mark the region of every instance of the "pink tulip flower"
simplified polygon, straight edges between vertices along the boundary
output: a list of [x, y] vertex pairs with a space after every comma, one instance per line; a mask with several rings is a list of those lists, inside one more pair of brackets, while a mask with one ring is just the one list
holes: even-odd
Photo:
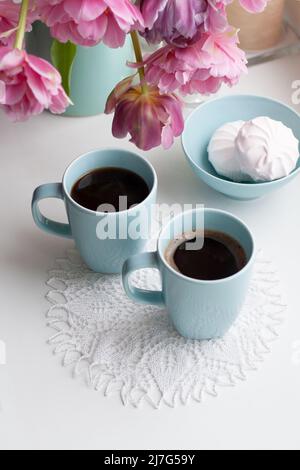
[[[15, 3], [11, 0], [0, 0], [0, 45], [8, 45], [12, 46], [14, 42], [15, 38], [14, 32], [8, 35], [4, 34], [11, 31], [13, 31], [17, 27], [19, 19], [20, 9], [20, 4]], [[31, 2], [27, 17], [26, 28], [27, 31], [31, 31], [31, 26], [34, 21], [38, 19], [38, 13], [35, 7], [33, 2]]]
[[228, 31], [224, 33], [212, 34], [205, 33], [198, 42], [185, 48], [178, 48], [168, 45], [154, 53], [145, 61], [147, 82], [154, 86], [158, 86], [162, 93], [174, 92], [177, 90], [184, 94], [190, 94], [197, 93], [206, 94], [215, 93], [223, 83], [230, 85], [236, 84], [239, 78], [242, 73], [247, 73], [246, 63], [247, 63], [244, 52], [238, 48], [238, 38], [236, 32]]
[[71, 102], [62, 88], [60, 75], [54, 67], [46, 61], [32, 55], [28, 55], [25, 51], [2, 46], [0, 49], [0, 107], [4, 109], [8, 116], [13, 121], [23, 121], [34, 115], [40, 114], [44, 109], [48, 109], [57, 114], [63, 113]]
[[42, 20], [51, 28], [51, 32], [53, 36], [62, 42], [72, 41], [76, 44], [84, 46], [93, 46], [102, 41], [109, 47], [114, 48], [123, 46], [125, 42], [126, 34], [134, 29], [139, 30], [143, 29], [143, 19], [140, 10], [129, 0], [38, 0], [38, 7]]
[[123, 138], [130, 134], [132, 142], [139, 148], [143, 150], [149, 150], [162, 144], [165, 149], [170, 148], [174, 141], [174, 137], [180, 136], [184, 128], [184, 121], [182, 113], [182, 104], [175, 94], [160, 94], [158, 87], [147, 87], [146, 91], [142, 90], [141, 86], [132, 86], [132, 79], [126, 79], [117, 86], [108, 99], [105, 112], [108, 114], [114, 111], [115, 112], [112, 129], [113, 135], [117, 138]]
[[205, 31], [209, 28], [212, 31], [217, 31], [224, 30], [227, 26], [224, 2], [213, 0], [140, 0], [140, 6], [145, 22], [146, 30], [144, 34], [149, 43], [158, 43], [164, 40], [168, 43], [183, 47], [198, 40], [199, 34]]
[[[149, 43], [159, 43], [163, 41], [178, 47], [184, 47], [198, 40], [201, 33], [206, 32], [215, 33], [225, 31], [228, 27], [226, 8], [233, 0], [139, 0], [140, 8], [144, 18], [146, 29], [144, 35]], [[249, 12], [256, 13], [263, 11], [269, 0], [240, 0], [241, 5]]]

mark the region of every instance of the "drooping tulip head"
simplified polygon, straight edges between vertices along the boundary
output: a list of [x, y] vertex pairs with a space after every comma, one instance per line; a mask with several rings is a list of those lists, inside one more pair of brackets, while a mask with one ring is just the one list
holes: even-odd
[[61, 77], [57, 70], [48, 62], [35, 56], [27, 54], [24, 50], [20, 50], [2, 46], [0, 49], [0, 105], [4, 110], [12, 121], [23, 121], [32, 116], [42, 113], [44, 109], [48, 109], [54, 113], [58, 114], [63, 113], [71, 102], [62, 87], [61, 82]]
[[158, 87], [147, 87], [144, 90], [140, 85], [136, 86], [132, 85], [133, 79], [129, 78], [118, 84], [108, 99], [105, 112], [108, 114], [114, 111], [114, 116], [112, 130], [114, 136], [118, 138], [124, 138], [129, 134], [131, 137], [130, 141], [134, 143], [137, 147], [143, 150], [149, 150], [160, 145], [167, 149], [173, 145], [174, 137], [178, 137], [183, 132], [184, 126], [184, 122], [182, 112], [182, 104], [175, 94], [160, 94]]

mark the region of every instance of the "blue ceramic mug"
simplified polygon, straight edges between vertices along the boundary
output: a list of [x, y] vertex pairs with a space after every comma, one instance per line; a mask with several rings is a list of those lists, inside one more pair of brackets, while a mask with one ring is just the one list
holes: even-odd
[[[146, 304], [152, 304], [166, 308], [177, 331], [183, 336], [190, 339], [205, 340], [222, 337], [229, 329], [236, 320], [245, 300], [251, 277], [254, 260], [254, 241], [251, 233], [247, 226], [238, 218], [224, 211], [212, 209], [195, 209], [195, 210], [181, 214], [170, 221], [162, 231], [158, 241], [158, 248], [156, 252], [146, 253], [132, 257], [125, 262], [123, 269], [123, 285], [128, 296], [135, 301]], [[166, 260], [165, 253], [171, 241], [182, 235], [182, 226], [188, 232], [203, 228], [198, 226], [199, 220], [203, 221], [200, 211], [204, 211], [204, 228], [210, 230], [226, 233], [240, 243], [244, 249], [247, 257], [247, 265], [236, 274], [224, 279], [212, 281], [205, 281], [188, 278], [175, 270]], [[160, 271], [162, 282], [162, 291], [149, 291], [135, 287], [130, 281], [130, 277], [133, 272], [145, 268], [156, 268]]]
[[[65, 172], [62, 183], [48, 184], [38, 187], [34, 193], [32, 203], [32, 212], [35, 223], [41, 229], [51, 234], [74, 239], [81, 256], [90, 269], [96, 272], [107, 273], [121, 273], [123, 264], [128, 257], [144, 251], [148, 239], [141, 232], [141, 236], [132, 236], [130, 230], [133, 223], [135, 227], [147, 226], [150, 232], [152, 210], [156, 202], [157, 188], [157, 177], [155, 171], [149, 162], [139, 155], [125, 150], [115, 149], [103, 149], [84, 154], [72, 163]], [[123, 168], [134, 172], [143, 178], [147, 184], [150, 192], [148, 197], [140, 204], [127, 210], [109, 213], [92, 211], [81, 206], [72, 199], [71, 194], [74, 184], [84, 175], [96, 169], [107, 167]], [[38, 202], [48, 198], [57, 198], [65, 201], [69, 224], [63, 224], [47, 219], [40, 211]]]

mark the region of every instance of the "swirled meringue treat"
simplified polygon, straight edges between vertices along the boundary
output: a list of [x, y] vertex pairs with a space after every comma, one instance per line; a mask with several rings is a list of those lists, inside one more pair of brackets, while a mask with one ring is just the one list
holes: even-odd
[[273, 181], [288, 176], [296, 168], [299, 157], [299, 142], [294, 135], [291, 129], [279, 121], [274, 120], [268, 117], [258, 117], [246, 122], [240, 121], [226, 124], [216, 131], [211, 140], [208, 148], [209, 160], [219, 175], [224, 176], [236, 182], [262, 182]]
[[291, 129], [284, 125], [282, 122], [273, 120], [268, 117], [258, 117], [244, 124], [240, 130], [236, 139], [235, 144], [239, 157], [238, 156], [241, 171], [251, 177], [253, 181], [273, 181], [288, 176], [296, 167], [299, 157], [299, 142], [294, 135]]

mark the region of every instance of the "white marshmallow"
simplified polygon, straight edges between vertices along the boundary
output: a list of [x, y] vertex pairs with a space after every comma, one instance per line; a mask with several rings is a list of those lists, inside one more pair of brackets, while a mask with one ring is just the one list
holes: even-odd
[[291, 173], [297, 165], [299, 157], [299, 142], [294, 135], [291, 129], [284, 125], [282, 122], [273, 120], [268, 117], [259, 117], [247, 122], [239, 121], [225, 124], [215, 132], [209, 144], [208, 148], [209, 160], [219, 175], [224, 176], [236, 182], [246, 182], [253, 181], [258, 182], [271, 181], [285, 177]]
[[299, 156], [299, 142], [295, 137], [291, 129], [290, 129], [281, 122], [273, 120], [267, 117], [258, 117], [244, 124], [241, 128], [236, 139], [236, 147], [241, 171], [249, 176], [255, 181], [270, 181], [285, 177], [291, 173], [296, 167]]

